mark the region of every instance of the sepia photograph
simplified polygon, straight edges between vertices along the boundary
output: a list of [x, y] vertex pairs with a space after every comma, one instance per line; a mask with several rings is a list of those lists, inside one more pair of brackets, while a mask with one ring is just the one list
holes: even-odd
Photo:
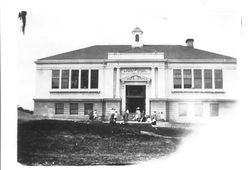
[[[1, 111], [2, 138], [1, 161], [6, 169], [9, 165], [21, 169], [49, 167], [53, 169], [71, 167], [102, 168], [130, 168], [143, 167], [150, 169], [155, 168], [188, 169], [245, 168], [246, 158], [242, 153], [247, 152], [249, 147], [245, 147], [250, 139], [246, 139], [247, 120], [243, 106], [246, 100], [241, 100], [248, 95], [243, 90], [248, 84], [242, 82], [245, 57], [243, 51], [246, 33], [246, 17], [241, 8], [242, 4], [235, 1], [210, 1], [206, 0], [178, 1], [163, 0], [149, 1], [81, 0], [73, 1], [32, 1], [28, 0], [11, 5], [5, 2], [6, 7], [3, 11], [2, 23], [6, 23], [1, 31], [4, 59], [1, 69], [3, 82], [1, 99], [6, 101], [0, 105], [5, 109]], [[8, 153], [3, 144], [8, 144], [11, 148]], [[3, 140], [3, 135], [8, 137]]]

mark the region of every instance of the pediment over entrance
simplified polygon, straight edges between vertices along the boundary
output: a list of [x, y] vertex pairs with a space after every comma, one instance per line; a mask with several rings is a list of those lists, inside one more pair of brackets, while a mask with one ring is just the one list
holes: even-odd
[[128, 76], [121, 79], [122, 84], [123, 83], [128, 82], [144, 82], [148, 83], [152, 80], [150, 78], [143, 76], [135, 75], [131, 75], [133, 76]]

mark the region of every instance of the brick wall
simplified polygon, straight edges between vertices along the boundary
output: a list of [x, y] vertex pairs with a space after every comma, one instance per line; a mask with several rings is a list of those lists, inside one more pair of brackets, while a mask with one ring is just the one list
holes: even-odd
[[[84, 104], [87, 103], [93, 103], [93, 110], [96, 110], [97, 112], [98, 117], [102, 118], [103, 111], [102, 107], [102, 102], [63, 102], [64, 104], [64, 114], [62, 115], [55, 115], [55, 103], [57, 102], [35, 102], [34, 105], [34, 115], [38, 116], [53, 117], [63, 117], [68, 118], [66, 117], [75, 118], [82, 118], [83, 120], [87, 120], [89, 119], [89, 115], [84, 115]], [[78, 103], [78, 115], [70, 115], [70, 103]]]

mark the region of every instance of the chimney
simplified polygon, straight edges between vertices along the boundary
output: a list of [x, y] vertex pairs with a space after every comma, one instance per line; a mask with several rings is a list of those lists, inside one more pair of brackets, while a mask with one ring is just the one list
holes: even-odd
[[193, 44], [194, 40], [195, 39], [187, 39], [186, 41], [187, 47], [194, 48]]

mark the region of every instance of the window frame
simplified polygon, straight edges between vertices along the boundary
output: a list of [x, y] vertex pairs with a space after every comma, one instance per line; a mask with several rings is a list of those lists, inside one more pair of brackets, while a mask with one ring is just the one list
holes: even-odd
[[[186, 89], [191, 89], [192, 87], [192, 69], [183, 69], [183, 88]], [[190, 71], [190, 74], [186, 74], [186, 73]], [[190, 80], [190, 84], [187, 84], [187, 82], [189, 82]]]
[[[79, 113], [79, 104], [77, 103], [70, 103], [70, 107], [69, 105], [70, 109], [69, 107], [70, 113], [70, 115], [78, 115]], [[75, 108], [72, 106], [77, 106]]]
[[[210, 103], [210, 117], [219, 117], [219, 103]], [[213, 106], [217, 106], [214, 109]], [[214, 113], [213, 111], [217, 111]], [[215, 110], [214, 110], [215, 109]]]
[[[188, 104], [186, 103], [178, 103], [178, 117], [187, 117], [188, 115]], [[184, 109], [182, 108], [184, 105]], [[182, 110], [183, 112], [184, 113], [181, 112]]]
[[[193, 104], [194, 108], [194, 116], [197, 117], [203, 117], [204, 107], [203, 103], [195, 103]], [[198, 112], [199, 109], [202, 109], [201, 110], [201, 112]], [[198, 109], [199, 106], [200, 108]]]
[[[217, 89], [223, 89], [223, 70], [221, 69], [215, 69], [214, 72], [214, 88]], [[215, 73], [217, 72], [220, 72], [221, 73], [219, 77], [216, 77], [219, 75]], [[219, 83], [221, 84], [216, 84]]]
[[[51, 78], [51, 88], [54, 89], [60, 89], [60, 70], [58, 69], [54, 69], [56, 70], [52, 70], [51, 75], [52, 73]], [[59, 86], [54, 87], [54, 85], [53, 87], [55, 79], [57, 79], [58, 82], [55, 83]], [[58, 76], [56, 76], [55, 77], [54, 72], [58, 72]]]
[[[55, 103], [55, 115], [63, 115], [64, 113], [64, 103]], [[61, 104], [62, 108], [57, 107], [60, 106]], [[59, 110], [61, 111], [63, 112], [59, 112]]]
[[[204, 89], [213, 89], [213, 70], [211, 69], [204, 69]], [[209, 74], [211, 77], [212, 78], [208, 77], [206, 79], [206, 75], [209, 75], [205, 73], [209, 71], [210, 73]], [[207, 83], [210, 83], [208, 84], [212, 86], [210, 88], [210, 86], [209, 87]]]
[[135, 37], [135, 42], [140, 42], [140, 38], [139, 34], [136, 34]]
[[[89, 115], [93, 114], [94, 108], [94, 104], [92, 103], [84, 103], [84, 115]], [[88, 112], [87, 110], [87, 107], [86, 106], [88, 105], [92, 107], [90, 108], [92, 108], [92, 112]], [[89, 110], [91, 110], [91, 109], [88, 109]]]
[[[193, 84], [193, 88], [196, 89], [202, 89], [203, 87], [203, 80], [202, 69], [193, 69], [193, 80], [194, 78], [193, 82], [194, 80]], [[199, 74], [195, 74], [199, 71], [200, 71], [199, 76], [197, 75]], [[198, 82], [199, 81], [201, 82]]]
[[[69, 89], [69, 84], [70, 80], [69, 82], [70, 78], [70, 70], [66, 69], [63, 69], [61, 72], [61, 89]], [[68, 72], [68, 77], [66, 77], [67, 83], [66, 82], [67, 86], [65, 87], [63, 83], [64, 83], [65, 78], [63, 73], [65, 72]]]
[[[99, 70], [97, 69], [91, 69], [90, 72], [91, 76], [90, 74], [90, 89], [98, 89], [99, 85]], [[93, 76], [93, 72], [96, 71], [97, 75], [97, 76], [94, 80]], [[93, 87], [93, 83], [96, 83], [96, 86]]]
[[[182, 69], [173, 69], [173, 88], [176, 89], [182, 89]], [[180, 82], [180, 84], [174, 83], [179, 80]], [[177, 73], [177, 71], [181, 74], [175, 74], [176, 71]], [[177, 87], [175, 86], [180, 85]]]
[[[71, 84], [70, 82], [71, 86], [70, 85], [71, 89], [78, 89], [79, 87], [79, 69], [72, 69], [71, 72]], [[73, 77], [73, 72], [77, 72], [77, 76]], [[76, 79], [75, 81], [77, 82], [73, 84], [73, 78], [77, 78]]]

